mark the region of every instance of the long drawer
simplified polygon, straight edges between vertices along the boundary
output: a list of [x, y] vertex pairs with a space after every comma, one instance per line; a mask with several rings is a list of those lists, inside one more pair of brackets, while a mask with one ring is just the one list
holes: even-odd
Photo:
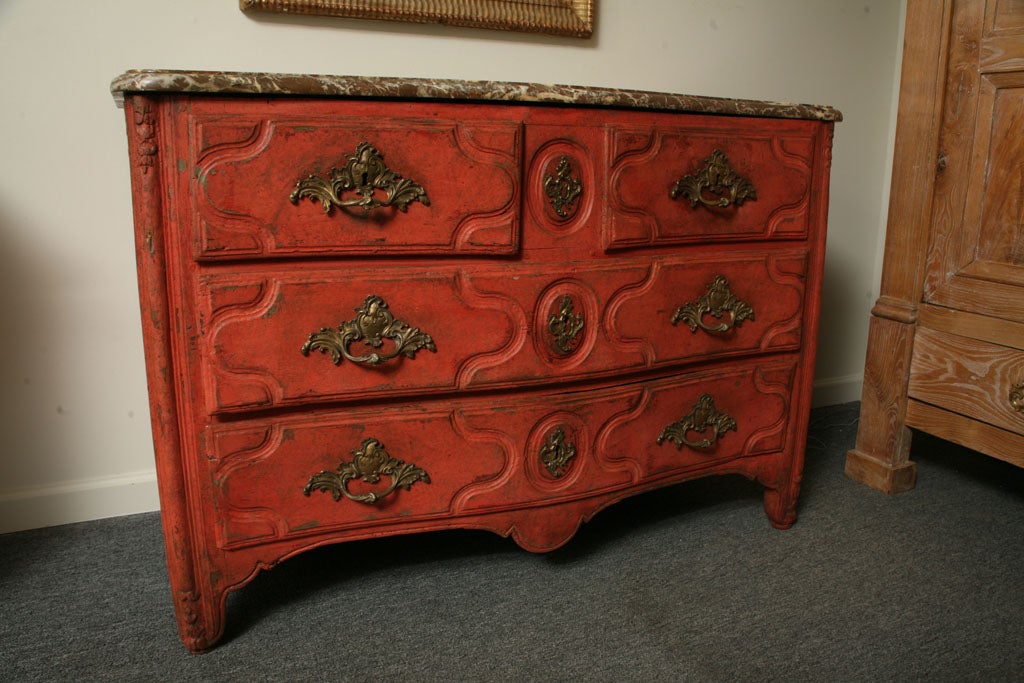
[[227, 548], [347, 529], [387, 528], [429, 520], [540, 506], [597, 495], [665, 477], [699, 473], [738, 458], [777, 453], [787, 446], [797, 360], [791, 359], [614, 386], [578, 393], [543, 392], [496, 399], [437, 401], [371, 410], [359, 409], [211, 426], [207, 435], [210, 481], [220, 547]]
[[448, 393], [469, 388], [525, 386], [597, 378], [619, 372], [758, 352], [796, 350], [801, 344], [807, 252], [800, 250], [728, 253], [713, 261], [683, 256], [621, 259], [615, 263], [565, 264], [556, 270], [541, 266], [395, 265], [377, 268], [305, 264], [302, 268], [256, 269], [202, 275], [199, 280], [199, 335], [197, 356], [209, 413], [365, 399], [369, 397]]

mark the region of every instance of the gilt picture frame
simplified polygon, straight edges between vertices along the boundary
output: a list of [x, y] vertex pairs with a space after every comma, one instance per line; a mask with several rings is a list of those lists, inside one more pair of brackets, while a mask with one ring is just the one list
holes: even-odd
[[595, 0], [475, 0], [471, 2], [461, 2], [450, 0], [239, 0], [240, 9], [247, 12], [273, 12], [285, 14], [319, 15], [366, 19], [414, 22], [546, 34], [589, 39], [593, 32]]

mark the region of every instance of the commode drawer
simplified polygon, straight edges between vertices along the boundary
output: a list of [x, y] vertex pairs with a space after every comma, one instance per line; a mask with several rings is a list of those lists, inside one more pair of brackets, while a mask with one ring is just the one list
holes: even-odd
[[220, 546], [225, 548], [346, 530], [373, 535], [375, 529], [394, 529], [446, 518], [489, 514], [580, 499], [670, 477], [684, 479], [736, 459], [776, 453], [787, 447], [796, 363], [793, 359], [577, 392], [545, 392], [515, 397], [452, 400], [295, 416], [211, 427], [208, 434], [210, 473]]
[[415, 254], [428, 255], [475, 254], [513, 254], [519, 250], [521, 125], [518, 121], [473, 117], [459, 118], [455, 107], [441, 114], [423, 104], [328, 101], [267, 101], [258, 105], [197, 99], [186, 101], [177, 129], [189, 156], [176, 161], [178, 172], [187, 174], [193, 210], [194, 255], [199, 260], [306, 256]]
[[649, 127], [610, 126], [608, 137], [610, 163], [609, 220], [605, 228], [604, 242], [607, 249], [680, 244], [695, 242], [805, 238], [812, 220], [812, 171], [820, 129], [809, 122], [703, 118], [700, 123], [686, 126], [661, 125]]
[[1008, 430], [1024, 435], [1024, 350], [998, 345], [975, 339], [919, 327], [915, 337], [909, 380], [909, 397]]
[[219, 413], [370, 398], [451, 393], [462, 389], [529, 386], [603, 377], [623, 371], [662, 367], [723, 357], [800, 348], [807, 253], [796, 250], [761, 253], [734, 253], [712, 262], [676, 256], [622, 259], [617, 262], [558, 266], [519, 266], [513, 271], [500, 266], [394, 265], [379, 268], [305, 264], [301, 267], [233, 271], [199, 276], [199, 338], [197, 346], [208, 412]]

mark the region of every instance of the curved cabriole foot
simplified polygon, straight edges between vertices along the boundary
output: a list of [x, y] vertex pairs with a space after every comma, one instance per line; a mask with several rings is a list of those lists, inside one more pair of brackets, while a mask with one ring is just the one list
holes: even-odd
[[790, 528], [796, 521], [796, 506], [799, 495], [801, 477], [799, 471], [795, 477], [784, 469], [780, 469], [776, 460], [770, 459], [739, 468], [739, 473], [760, 484], [764, 489], [764, 509], [772, 527], [782, 530]]
[[204, 600], [194, 592], [182, 592], [177, 597], [175, 609], [179, 632], [185, 646], [192, 654], [199, 654], [214, 647], [223, 634], [226, 606], [223, 594], [208, 601]]
[[764, 508], [771, 524], [774, 528], [782, 530], [790, 528], [796, 520], [796, 497], [785, 493], [778, 489], [766, 487], [764, 494]]

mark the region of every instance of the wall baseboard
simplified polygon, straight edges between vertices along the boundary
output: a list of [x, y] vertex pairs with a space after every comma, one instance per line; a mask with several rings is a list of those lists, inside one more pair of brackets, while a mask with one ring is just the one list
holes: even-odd
[[814, 382], [812, 398], [812, 408], [843, 404], [862, 400], [863, 374], [856, 374], [839, 377], [818, 380]]
[[[155, 471], [143, 471], [116, 476], [80, 480], [23, 489], [8, 493], [0, 493], [0, 534], [159, 510], [159, 502]], [[811, 406], [818, 407], [847, 403], [860, 400], [863, 377], [859, 374], [815, 381]]]
[[159, 501], [155, 470], [30, 487], [0, 494], [0, 534], [159, 510]]

